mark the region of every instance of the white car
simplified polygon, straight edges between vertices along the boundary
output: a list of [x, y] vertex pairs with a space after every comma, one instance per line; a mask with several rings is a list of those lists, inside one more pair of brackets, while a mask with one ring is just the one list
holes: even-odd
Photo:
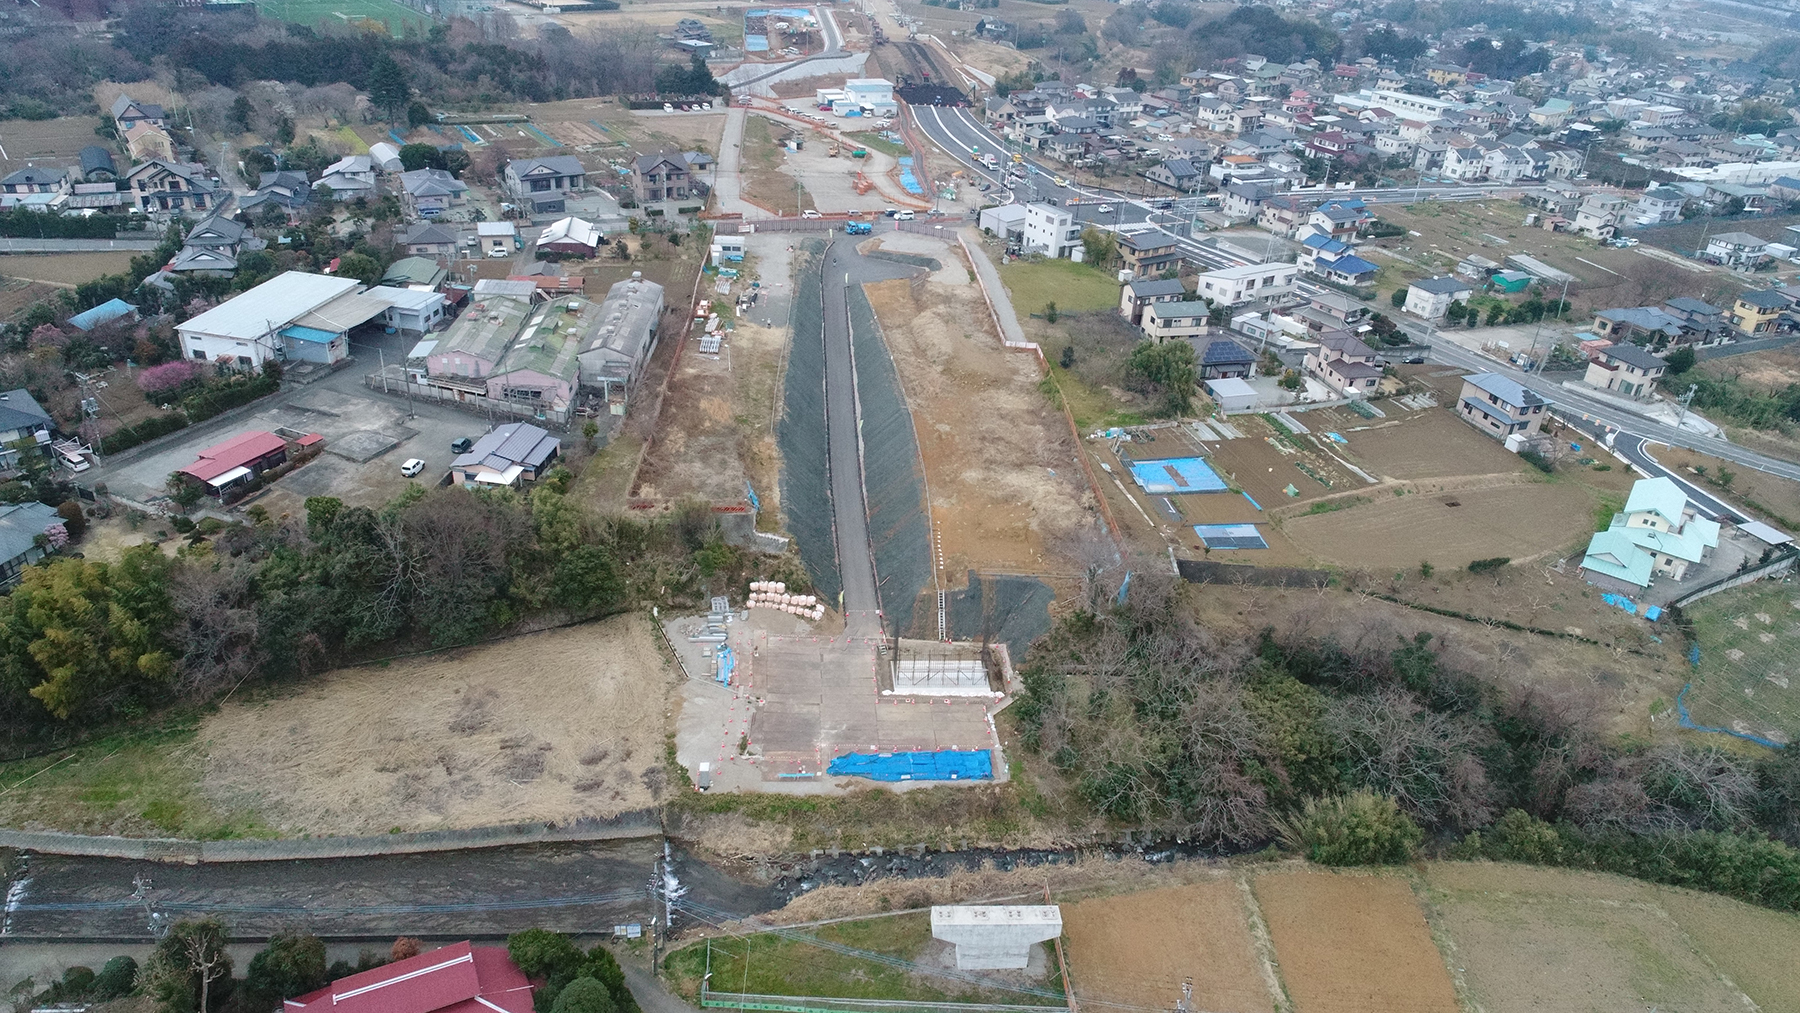
[[1114, 206], [1109, 204], [1103, 204], [1098, 206], [1097, 210], [1099, 213], [1106, 214], [1112, 213], [1116, 210]]
[[822, 218], [822, 213], [814, 209], [809, 209], [802, 211], [802, 217], [806, 219], [818, 219]]
[[915, 213], [910, 210], [899, 210], [892, 217], [897, 221], [911, 221], [915, 219]]
[[401, 466], [400, 470], [403, 476], [410, 478], [418, 476], [423, 470], [425, 466], [425, 462], [421, 459], [407, 459]]

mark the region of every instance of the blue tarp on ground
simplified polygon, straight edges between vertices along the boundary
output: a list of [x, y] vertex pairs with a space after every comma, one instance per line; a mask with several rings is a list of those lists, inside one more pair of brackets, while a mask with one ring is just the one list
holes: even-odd
[[985, 750], [942, 750], [932, 751], [866, 754], [851, 753], [836, 757], [829, 764], [827, 774], [835, 776], [856, 776], [878, 781], [894, 782], [913, 780], [954, 780], [993, 779], [991, 754]]
[[1129, 468], [1133, 479], [1144, 491], [1153, 495], [1224, 491], [1228, 488], [1226, 484], [1201, 457], [1129, 462]]

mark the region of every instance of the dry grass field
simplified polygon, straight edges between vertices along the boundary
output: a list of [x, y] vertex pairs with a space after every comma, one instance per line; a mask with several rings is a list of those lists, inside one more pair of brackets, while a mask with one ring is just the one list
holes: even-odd
[[93, 132], [99, 121], [96, 117], [70, 116], [46, 120], [0, 120], [0, 149], [4, 149], [4, 158], [0, 160], [0, 174], [7, 174], [25, 167], [27, 162], [75, 165], [81, 149], [90, 145], [107, 143]]
[[1403, 878], [1379, 875], [1351, 875], [1322, 872], [1285, 872], [1257, 877], [1253, 887], [1279, 958], [1283, 979], [1299, 1013], [1455, 1013], [1459, 1009], [1454, 988], [1412, 892]]
[[103, 275], [123, 272], [129, 267], [131, 259], [139, 254], [127, 251], [105, 252], [9, 255], [0, 259], [0, 274], [61, 287], [70, 287], [90, 281]]
[[514, 638], [499, 644], [331, 673], [284, 695], [228, 703], [203, 724], [198, 741], [206, 756], [203, 788], [221, 807], [251, 809], [281, 833], [379, 834], [394, 828], [410, 831], [608, 816], [654, 804], [663, 794], [661, 763], [665, 700], [672, 679], [645, 618], [623, 616], [601, 622]]
[[1086, 900], [1063, 906], [1064, 926], [1078, 999], [1085, 1002], [1119, 1003], [1146, 1008], [1164, 1008], [1180, 997], [1183, 978], [1193, 978], [1195, 1008], [1250, 1013], [1273, 1010], [1269, 988], [1256, 952], [1242, 895], [1235, 879], [1220, 879], [1190, 885]]
[[1076, 568], [1056, 554], [1071, 533], [1089, 522], [1085, 484], [1074, 462], [1066, 423], [1039, 391], [1040, 372], [1033, 356], [1006, 350], [994, 334], [979, 288], [969, 281], [960, 255], [947, 248], [935, 255], [946, 266], [918, 286], [904, 279], [865, 286], [898, 371], [924, 462], [934, 535], [940, 540], [937, 561], [948, 578], [959, 578], [968, 569], [1017, 573], [1063, 573]]
[[[1719, 1013], [1749, 1009], [1792, 1009], [1800, 990], [1791, 959], [1778, 957], [1782, 944], [1792, 947], [1799, 920], [1719, 898], [1704, 898], [1616, 877], [1493, 864], [1442, 863], [1429, 866], [1424, 877], [1434, 923], [1454, 941], [1454, 957], [1469, 1003], [1490, 1013], [1542, 1013], [1546, 1011], [1656, 1009]], [[1756, 976], [1757, 995], [1739, 990], [1753, 980], [1734, 981], [1715, 966], [1714, 951], [1755, 973], [1764, 965], [1752, 956], [1766, 954], [1776, 964], [1787, 963], [1787, 975], [1771, 966]], [[1691, 912], [1700, 934], [1690, 932], [1679, 911]], [[1721, 917], [1726, 908], [1736, 917], [1734, 926]], [[1747, 943], [1751, 953], [1735, 953]]]
[[[1800, 483], [1795, 482], [1683, 448], [1652, 445], [1649, 452], [1661, 463], [1724, 499], [1790, 531], [1800, 526]], [[1720, 485], [1721, 469], [1732, 477], [1728, 484]]]

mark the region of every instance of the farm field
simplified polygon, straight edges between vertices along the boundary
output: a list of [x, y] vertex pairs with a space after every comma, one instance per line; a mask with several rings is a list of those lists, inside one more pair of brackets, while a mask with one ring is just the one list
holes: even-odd
[[204, 754], [203, 792], [220, 809], [253, 811], [282, 833], [380, 834], [396, 827], [408, 831], [603, 817], [651, 805], [662, 798], [662, 727], [670, 673], [646, 618], [634, 615], [513, 638], [502, 643], [329, 673], [293, 690], [230, 702], [201, 726], [196, 745]]
[[1800, 737], [1800, 591], [1787, 583], [1764, 581], [1721, 592], [1691, 604], [1684, 611], [1693, 624], [1701, 657], [1686, 701], [1693, 719], [1699, 725], [1728, 728], [1783, 744]]
[[920, 286], [904, 279], [864, 286], [904, 388], [924, 466], [937, 564], [947, 583], [956, 584], [967, 570], [1029, 574], [1069, 573], [1079, 568], [1059, 555], [1072, 533], [1089, 522], [1085, 482], [1073, 464], [1066, 422], [1039, 392], [1040, 372], [1034, 356], [1006, 350], [993, 332], [979, 288], [971, 281], [959, 253], [944, 245], [907, 236], [883, 244], [934, 257], [945, 265]]
[[0, 160], [0, 174], [7, 174], [25, 167], [27, 162], [42, 163], [46, 160], [57, 160], [59, 164], [77, 165], [79, 150], [90, 145], [107, 143], [93, 132], [99, 120], [93, 117], [68, 116], [45, 120], [30, 120], [14, 119], [0, 120], [0, 149], [4, 149], [4, 158]]
[[17, 254], [0, 257], [0, 274], [61, 287], [71, 287], [111, 273], [119, 273], [128, 269], [132, 258], [141, 254], [128, 251], [108, 252], [39, 254]]
[[322, 23], [341, 24], [365, 18], [385, 23], [391, 34], [398, 36], [408, 31], [423, 32], [435, 22], [428, 16], [391, 0], [257, 0], [261, 13], [283, 21], [310, 26]]
[[1193, 977], [1195, 1007], [1250, 1013], [1273, 1010], [1268, 982], [1256, 951], [1239, 887], [1234, 879], [1223, 878], [1189, 885], [1086, 900], [1062, 907], [1077, 998], [1084, 1002], [1116, 1003], [1152, 1009], [1167, 1007], [1180, 995], [1183, 978]]
[[[1486, 863], [1434, 863], [1426, 867], [1424, 894], [1435, 925], [1454, 942], [1453, 958], [1463, 979], [1466, 1000], [1490, 1013], [1651, 1008], [1716, 1013], [1749, 1008], [1751, 999], [1765, 1010], [1794, 1009], [1800, 993], [1790, 962], [1772, 954], [1771, 946], [1793, 945], [1800, 920], [1723, 899], [1666, 889], [1618, 877]], [[1789, 974], [1756, 973], [1762, 954], [1770, 954], [1770, 971], [1785, 962]], [[1732, 968], [1751, 968], [1753, 977], [1739, 979]]]
[[1287, 988], [1299, 1013], [1368, 1013], [1390, 1011], [1457, 1013], [1458, 1006], [1449, 975], [1409, 886], [1400, 877], [1309, 872], [1286, 872], [1256, 877], [1253, 887], [1271, 936]]
[[1057, 259], [1033, 263], [1028, 260], [1016, 260], [1000, 267], [1000, 273], [1018, 315], [1043, 314], [1047, 304], [1054, 302], [1059, 312], [1079, 312], [1117, 308], [1120, 299], [1118, 282], [1104, 272], [1069, 260]]

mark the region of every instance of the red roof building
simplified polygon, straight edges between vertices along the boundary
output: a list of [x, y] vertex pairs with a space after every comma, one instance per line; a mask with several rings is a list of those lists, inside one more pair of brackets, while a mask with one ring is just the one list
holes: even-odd
[[213, 488], [218, 489], [285, 461], [287, 445], [282, 437], [266, 431], [250, 431], [200, 451], [196, 462], [179, 471]]
[[321, 990], [284, 1001], [284, 1013], [532, 1013], [532, 987], [523, 972], [513, 963], [503, 947], [474, 947], [464, 941], [340, 979]]

